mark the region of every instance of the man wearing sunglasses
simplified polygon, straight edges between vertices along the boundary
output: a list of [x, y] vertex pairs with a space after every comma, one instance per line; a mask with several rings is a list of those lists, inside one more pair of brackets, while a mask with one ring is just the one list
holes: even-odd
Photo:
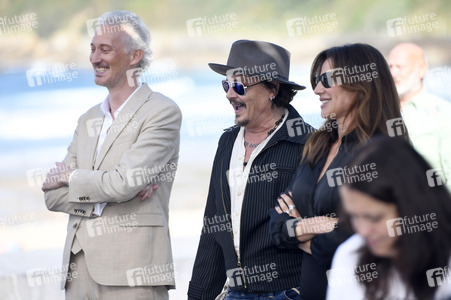
[[273, 207], [276, 200], [289, 184], [300, 161], [305, 142], [314, 129], [310, 125], [305, 123], [298, 113], [290, 104], [297, 91], [306, 88], [289, 80], [290, 53], [278, 45], [260, 41], [240, 40], [233, 43], [226, 65], [216, 64], [208, 64], [212, 70], [226, 77], [221, 83], [234, 112], [236, 126], [226, 129], [220, 139], [212, 170], [210, 186], [204, 217], [204, 226], [201, 236], [188, 293], [188, 299], [214, 299], [221, 291], [227, 278], [226, 299], [253, 299], [257, 296], [270, 299], [296, 299], [298, 294], [296, 288], [299, 282], [301, 258], [298, 251], [289, 250], [281, 251], [272, 245], [268, 231], [269, 224], [268, 211]]

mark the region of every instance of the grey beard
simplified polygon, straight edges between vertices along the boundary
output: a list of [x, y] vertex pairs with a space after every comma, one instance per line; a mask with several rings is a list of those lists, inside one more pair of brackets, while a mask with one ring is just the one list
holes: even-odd
[[422, 85], [422, 81], [417, 79], [412, 74], [409, 78], [400, 85], [396, 87], [399, 97], [402, 98], [408, 94], [415, 91], [420, 90]]

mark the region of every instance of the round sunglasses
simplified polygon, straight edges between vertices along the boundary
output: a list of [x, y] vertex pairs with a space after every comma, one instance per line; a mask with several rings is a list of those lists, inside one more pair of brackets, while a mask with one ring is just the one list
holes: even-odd
[[240, 82], [230, 82], [226, 80], [222, 80], [222, 86], [225, 92], [227, 93], [231, 85], [235, 93], [236, 93], [241, 96], [245, 95], [245, 89], [252, 86], [262, 83], [263, 82], [260, 82], [253, 84], [245, 86]]
[[327, 88], [332, 88], [330, 87], [334, 86], [334, 81], [332, 77], [332, 72], [325, 72], [319, 76], [315, 77], [315, 85], [313, 89], [317, 86], [320, 81], [324, 87]]

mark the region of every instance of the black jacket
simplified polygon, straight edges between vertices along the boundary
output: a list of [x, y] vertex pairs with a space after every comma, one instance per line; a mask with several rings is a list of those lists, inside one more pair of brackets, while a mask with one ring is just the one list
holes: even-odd
[[[286, 121], [255, 159], [252, 166], [252, 170], [246, 188], [242, 207], [240, 241], [240, 268], [237, 256], [234, 250], [230, 216], [231, 206], [229, 186], [227, 176], [233, 146], [239, 130], [238, 126], [227, 129], [220, 139], [212, 170], [208, 196], [204, 217], [204, 226], [201, 236], [188, 292], [188, 299], [214, 299], [220, 292], [228, 276], [231, 280], [230, 288], [234, 291], [245, 291], [250, 293], [267, 292], [285, 290], [296, 286], [300, 283], [301, 257], [298, 250], [288, 249], [277, 249], [272, 243], [269, 237], [269, 210], [275, 206], [278, 197], [290, 183], [299, 164], [305, 143], [310, 135], [315, 130], [309, 125], [304, 123], [297, 111], [292, 106], [288, 106], [289, 113]], [[234, 278], [238, 271], [238, 277]]]
[[[317, 184], [318, 179], [327, 159], [327, 155], [323, 156], [312, 169], [307, 162], [303, 162], [297, 171], [292, 183], [286, 192], [292, 191], [292, 199], [302, 218], [306, 218], [318, 216], [337, 217], [337, 207], [340, 200], [338, 187], [344, 183], [336, 177], [341, 171], [357, 144], [357, 137], [354, 131], [342, 138], [342, 142], [339, 151], [326, 172]], [[294, 237], [294, 233], [289, 234], [288, 228], [294, 226], [292, 220], [287, 227], [287, 221], [293, 218], [286, 214], [278, 214], [275, 210], [271, 210], [270, 217], [270, 232], [272, 241], [281, 249], [296, 249], [302, 257], [302, 266], [300, 286], [301, 299], [315, 300], [320, 299], [325, 299], [327, 286], [327, 272], [330, 268], [333, 256], [337, 247], [352, 234], [343, 230], [340, 224], [331, 232], [318, 235], [312, 239], [311, 244], [312, 255], [306, 254], [298, 248], [299, 241]]]

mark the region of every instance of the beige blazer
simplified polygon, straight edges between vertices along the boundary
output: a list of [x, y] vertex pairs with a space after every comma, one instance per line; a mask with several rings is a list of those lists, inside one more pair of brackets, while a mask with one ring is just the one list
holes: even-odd
[[[104, 117], [99, 104], [92, 108], [79, 118], [78, 125], [64, 161], [65, 163], [74, 165], [77, 170], [72, 174], [69, 186], [45, 192], [45, 201], [49, 210], [70, 214], [62, 267], [70, 273], [64, 277], [61, 288], [73, 277], [69, 263], [71, 251], [77, 252], [83, 249], [89, 273], [98, 284], [118, 286], [143, 286], [165, 285], [171, 288], [175, 288], [174, 269], [168, 225], [168, 208], [170, 195], [178, 160], [181, 120], [181, 113], [178, 107], [173, 101], [161, 94], [153, 92], [145, 83], [132, 97], [121, 111], [111, 126], [103, 145], [96, 158], [97, 143]], [[143, 201], [136, 195], [150, 182], [158, 183], [159, 189], [153, 192], [151, 198]], [[93, 214], [94, 204], [108, 202], [100, 218]]]

